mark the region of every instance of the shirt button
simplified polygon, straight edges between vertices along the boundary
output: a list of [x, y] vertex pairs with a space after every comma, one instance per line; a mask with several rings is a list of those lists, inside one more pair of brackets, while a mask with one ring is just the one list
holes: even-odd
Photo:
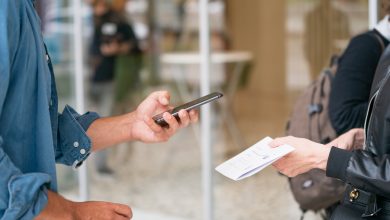
[[81, 149], [80, 152], [83, 156], [86, 152], [86, 150], [85, 149]]
[[46, 60], [49, 61], [49, 57], [46, 53]]
[[79, 147], [79, 143], [77, 141], [73, 143], [73, 145], [75, 148]]

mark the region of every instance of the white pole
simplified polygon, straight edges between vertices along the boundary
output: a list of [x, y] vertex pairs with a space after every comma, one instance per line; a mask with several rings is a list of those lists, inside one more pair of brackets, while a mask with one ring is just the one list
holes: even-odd
[[[76, 104], [76, 108], [78, 112], [85, 112], [84, 101], [84, 96], [83, 73], [83, 59], [82, 36], [82, 5], [81, 0], [73, 0], [73, 15], [74, 23], [73, 27], [74, 45], [74, 52], [75, 66], [74, 70], [75, 76], [75, 82]], [[88, 199], [89, 196], [88, 189], [87, 167], [85, 162], [81, 167], [78, 168], [79, 190], [79, 196], [81, 201], [89, 200]]]
[[368, 16], [369, 24], [369, 29], [373, 29], [378, 22], [378, 0], [369, 0], [369, 6], [368, 10], [369, 10]]
[[[204, 105], [201, 109], [201, 142], [202, 164], [202, 177], [203, 199], [203, 208], [204, 220], [213, 220], [213, 185], [212, 164], [211, 129], [211, 116], [210, 105]], [[206, 95], [210, 93], [210, 34], [209, 25], [208, 4], [208, 0], [199, 0], [199, 22], [200, 54], [201, 58], [200, 67], [201, 76], [200, 84], [201, 96]]]

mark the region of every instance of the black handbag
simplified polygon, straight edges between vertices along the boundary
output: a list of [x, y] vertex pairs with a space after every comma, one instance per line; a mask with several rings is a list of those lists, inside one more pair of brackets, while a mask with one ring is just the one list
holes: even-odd
[[365, 191], [355, 188], [350, 185], [348, 185], [347, 189], [344, 195], [344, 197], [341, 203], [334, 211], [330, 219], [333, 220], [390, 220], [390, 201], [387, 199]]

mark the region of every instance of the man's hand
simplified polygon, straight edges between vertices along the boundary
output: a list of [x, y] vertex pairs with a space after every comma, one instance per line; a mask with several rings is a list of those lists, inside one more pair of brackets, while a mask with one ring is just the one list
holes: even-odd
[[327, 146], [332, 147], [332, 146], [340, 148], [346, 150], [350, 151], [363, 148], [364, 140], [364, 129], [358, 128], [354, 128], [356, 129], [352, 129], [345, 133], [341, 135], [337, 138], [327, 144]]
[[83, 219], [90, 220], [88, 219], [110, 220], [128, 220], [132, 218], [132, 210], [127, 205], [105, 202], [93, 201], [85, 202], [73, 203], [74, 213], [74, 219], [78, 219], [83, 220]]
[[169, 101], [170, 97], [168, 92], [164, 91], [155, 92], [150, 95], [138, 106], [137, 110], [123, 115], [97, 119], [90, 125], [87, 131], [87, 134], [92, 141], [92, 147], [93, 151], [101, 150], [119, 143], [136, 140], [148, 143], [166, 141], [180, 129], [198, 120], [198, 112], [193, 110], [188, 113], [187, 111], [183, 110], [179, 112], [180, 123], [170, 114], [166, 112], [163, 116], [164, 120], [168, 123], [169, 127], [167, 128], [163, 128], [156, 124], [152, 118], [156, 114], [169, 110]]
[[320, 144], [311, 141], [307, 139], [289, 136], [287, 137], [277, 138], [269, 144], [272, 147], [277, 147], [286, 144], [290, 145], [295, 148], [295, 150], [277, 161], [273, 165], [278, 171], [290, 177], [294, 177], [295, 176], [306, 172], [312, 169], [317, 168], [325, 170], [326, 168], [328, 157], [330, 152], [330, 148]]
[[44, 210], [36, 217], [36, 220], [58, 219], [65, 220], [75, 220], [73, 219], [82, 220], [98, 219], [101, 220], [128, 220], [132, 218], [132, 210], [126, 205], [104, 202], [90, 201], [92, 202], [74, 202], [67, 200], [61, 196], [51, 191], [48, 191], [48, 203]]
[[[168, 92], [164, 91], [158, 91], [160, 92], [155, 92], [150, 95], [138, 106], [137, 110], [133, 113], [135, 118], [131, 126], [131, 136], [135, 139], [147, 143], [167, 141], [169, 138], [177, 132], [179, 128], [187, 127], [190, 123], [194, 123], [198, 121], [198, 115], [197, 111], [193, 110], [189, 112], [183, 110], [179, 111], [180, 123], [169, 113], [164, 111], [170, 110], [169, 104], [170, 96]], [[164, 128], [155, 123], [152, 117], [162, 112], [166, 112], [163, 115], [164, 120], [168, 123], [169, 127]]]

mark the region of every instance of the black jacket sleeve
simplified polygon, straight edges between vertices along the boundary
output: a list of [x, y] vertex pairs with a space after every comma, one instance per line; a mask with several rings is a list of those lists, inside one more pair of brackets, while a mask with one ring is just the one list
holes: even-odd
[[[382, 47], [378, 39], [373, 35], [375, 31], [371, 31], [357, 36], [352, 39], [340, 60], [337, 72], [333, 81], [329, 102], [329, 116], [332, 124], [338, 135], [342, 134], [352, 128], [363, 127], [364, 123], [365, 115], [367, 109], [371, 86], [377, 65], [382, 52]], [[382, 39], [385, 44], [388, 44], [387, 40]]]
[[358, 188], [367, 191], [390, 198], [390, 155], [386, 154], [377, 156], [366, 151], [362, 150], [350, 152], [333, 147], [329, 156], [326, 172], [327, 176], [337, 178]]

